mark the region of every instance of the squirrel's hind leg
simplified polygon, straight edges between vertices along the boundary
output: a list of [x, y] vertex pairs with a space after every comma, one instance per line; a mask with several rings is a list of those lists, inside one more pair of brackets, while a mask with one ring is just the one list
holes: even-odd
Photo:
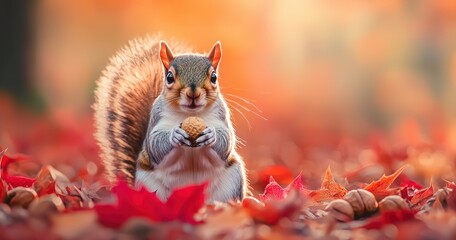
[[166, 200], [170, 193], [169, 189], [163, 185], [162, 181], [160, 181], [160, 176], [157, 176], [153, 170], [144, 169], [138, 168], [136, 172], [135, 182], [135, 186], [136, 188], [143, 187], [147, 189], [147, 190], [151, 192], [155, 192], [158, 197], [162, 200]]
[[141, 187], [145, 187], [148, 191], [155, 192], [161, 200], [165, 200], [169, 194], [169, 191], [166, 191], [167, 188], [163, 185], [162, 181], [159, 181], [159, 177], [154, 173], [154, 168], [151, 163], [149, 159], [145, 150], [143, 149], [139, 155], [137, 163], [136, 173], [135, 178], [135, 182], [134, 184], [136, 188]]
[[208, 197], [207, 202], [211, 203], [215, 201], [226, 202], [231, 201], [242, 200], [246, 194], [246, 181], [245, 176], [244, 167], [242, 166], [243, 162], [233, 157], [233, 159], [228, 160], [228, 166], [219, 174], [215, 177], [207, 190]]

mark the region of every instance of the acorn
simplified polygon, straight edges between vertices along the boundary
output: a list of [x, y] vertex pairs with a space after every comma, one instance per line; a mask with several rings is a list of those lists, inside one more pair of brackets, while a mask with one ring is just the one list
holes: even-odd
[[188, 117], [182, 122], [181, 127], [189, 136], [190, 138], [190, 140], [193, 144], [196, 139], [207, 126], [203, 119], [198, 117]]

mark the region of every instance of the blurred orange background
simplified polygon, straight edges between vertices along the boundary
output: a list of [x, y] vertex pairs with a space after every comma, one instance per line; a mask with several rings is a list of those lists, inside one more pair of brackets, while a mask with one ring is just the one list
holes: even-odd
[[[456, 140], [456, 3], [452, 0], [414, 1], [386, 0], [382, 1], [276, 0], [258, 1], [128, 1], [122, 0], [76, 1], [42, 0], [32, 4], [8, 3], [14, 12], [4, 7], [6, 26], [18, 12], [23, 13], [23, 29], [5, 27], [6, 31], [5, 52], [10, 49], [10, 56], [20, 56], [20, 62], [3, 57], [0, 96], [0, 145], [11, 153], [24, 152], [44, 163], [50, 163], [69, 176], [98, 176], [102, 169], [97, 158], [97, 151], [92, 135], [92, 109], [94, 84], [111, 56], [133, 38], [158, 34], [165, 40], [173, 39], [184, 42], [199, 52], [209, 51], [215, 41], [220, 40], [224, 49], [220, 72], [222, 91], [229, 99], [237, 133], [241, 140], [240, 151], [247, 164], [251, 181], [260, 183], [269, 166], [285, 165], [285, 181], [302, 171], [308, 179], [319, 178], [328, 164], [335, 165], [339, 176], [379, 159], [385, 154], [392, 158], [402, 151], [407, 154], [407, 161], [415, 165], [412, 171], [420, 176], [436, 175], [453, 178]], [[16, 44], [15, 31], [25, 32], [19, 38], [24, 45]], [[393, 169], [394, 165], [383, 164], [382, 172]], [[273, 168], [272, 173], [280, 175], [278, 168]], [[15, 73], [14, 62], [21, 66]]]

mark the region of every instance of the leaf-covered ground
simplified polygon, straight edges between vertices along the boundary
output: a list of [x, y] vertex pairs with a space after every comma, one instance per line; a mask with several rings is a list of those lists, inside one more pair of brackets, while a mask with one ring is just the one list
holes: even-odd
[[61, 116], [67, 125], [61, 126], [47, 119], [37, 118], [25, 113], [13, 113], [0, 104], [7, 116], [14, 116], [16, 123], [9, 122], [7, 117], [2, 118], [4, 125], [26, 133], [19, 137], [12, 135], [0, 149], [0, 200], [0, 239], [304, 239], [456, 239], [456, 190], [454, 168], [454, 153], [442, 147], [427, 144], [392, 147], [380, 138], [360, 148], [354, 143], [341, 145], [315, 157], [318, 161], [303, 159], [294, 159], [298, 164], [282, 164], [254, 167], [254, 159], [246, 159], [253, 194], [240, 202], [205, 204], [205, 184], [176, 189], [167, 201], [161, 201], [154, 194], [143, 189], [133, 189], [120, 179], [116, 184], [110, 184], [102, 178], [103, 167], [97, 157], [98, 153], [92, 134], [91, 120], [76, 122]]
[[390, 238], [411, 239], [431, 238], [454, 239], [456, 235], [455, 225], [456, 215], [456, 185], [450, 180], [435, 179], [427, 186], [423, 186], [408, 178], [404, 172], [408, 165], [401, 166], [394, 172], [369, 182], [346, 181], [337, 183], [329, 166], [321, 176], [321, 187], [317, 189], [309, 189], [303, 181], [303, 176], [299, 175], [286, 186], [281, 186], [272, 176], [261, 194], [248, 197], [241, 202], [235, 203], [206, 205], [204, 193], [205, 184], [185, 187], [175, 191], [166, 202], [160, 201], [155, 194], [142, 189], [133, 189], [121, 180], [114, 187], [100, 181], [87, 184], [78, 180], [73, 181], [51, 166], [42, 166], [38, 174], [34, 177], [10, 173], [12, 166], [16, 164], [16, 172], [21, 173], [21, 166], [34, 160], [22, 154], [9, 154], [6, 149], [0, 153], [2, 166], [0, 185], [0, 231], [2, 239], [111, 239], [115, 238], [190, 239], [291, 239], [295, 238], [374, 239], [386, 239]]

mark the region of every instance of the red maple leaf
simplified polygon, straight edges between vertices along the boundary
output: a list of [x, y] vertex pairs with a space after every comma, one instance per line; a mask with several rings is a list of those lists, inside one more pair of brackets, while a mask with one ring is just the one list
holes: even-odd
[[282, 200], [286, 198], [288, 193], [293, 189], [300, 190], [305, 190], [303, 185], [302, 182], [302, 174], [300, 173], [286, 188], [282, 188], [275, 180], [271, 175], [269, 182], [266, 186], [263, 194], [259, 194], [259, 199], [263, 202], [270, 200]]
[[0, 153], [0, 166], [1, 170], [0, 175], [0, 179], [4, 180], [8, 186], [10, 186], [13, 188], [21, 186], [22, 187], [28, 187], [32, 186], [35, 180], [35, 179], [22, 176], [10, 176], [8, 173], [8, 165], [15, 162], [23, 160], [28, 160], [29, 158], [28, 156], [21, 154], [16, 154], [11, 157], [5, 154], [6, 150], [6, 149], [1, 152]]
[[122, 226], [123, 223], [131, 217], [144, 217], [152, 221], [156, 222], [178, 220], [193, 224], [199, 223], [194, 218], [194, 214], [204, 205], [205, 199], [204, 192], [207, 184], [193, 185], [174, 190], [166, 202], [161, 201], [154, 192], [150, 192], [143, 188], [137, 190], [132, 188], [124, 181], [120, 181], [113, 187], [112, 192], [117, 196], [117, 202], [114, 204], [96, 205], [95, 207], [100, 223], [107, 226], [116, 228]]
[[411, 205], [412, 208], [418, 207], [423, 205], [426, 201], [428, 199], [433, 196], [434, 192], [433, 186], [432, 183], [432, 179], [429, 187], [420, 189], [421, 190], [415, 189], [415, 187], [414, 186], [410, 187], [405, 187], [401, 189], [400, 194], [401, 192], [401, 197], [409, 201]]
[[306, 196], [317, 202], [338, 198], [342, 198], [348, 191], [341, 185], [334, 181], [334, 179], [329, 165], [326, 170], [324, 178], [320, 189], [316, 190], [310, 190], [303, 187], [302, 180], [302, 176], [300, 173], [286, 188], [282, 188], [271, 176], [269, 184], [265, 188], [264, 193], [259, 195], [261, 201], [264, 202], [268, 200], [281, 200], [286, 198], [288, 194], [291, 190], [297, 190]]
[[406, 167], [408, 165], [404, 165], [395, 172], [392, 174], [388, 176], [384, 175], [378, 180], [371, 183], [365, 187], [363, 188], [366, 190], [372, 193], [373, 193], [376, 198], [377, 201], [379, 201], [385, 197], [390, 195], [397, 194], [398, 190], [398, 188], [390, 188], [391, 185], [395, 180], [402, 172]]
[[433, 196], [434, 192], [432, 182], [428, 188], [424, 188], [414, 193], [415, 194], [411, 197], [410, 201], [413, 206], [419, 205], [423, 205], [427, 199]]
[[265, 168], [261, 170], [258, 174], [258, 178], [257, 185], [262, 187], [262, 188], [266, 186], [270, 181], [270, 177], [273, 176], [276, 181], [280, 184], [290, 183], [293, 179], [293, 177], [292, 173], [288, 167], [281, 165], [274, 165]]
[[416, 190], [416, 188], [412, 186], [413, 187], [405, 187], [401, 188], [400, 193], [400, 195], [402, 198], [408, 200], [409, 202], [418, 190], [417, 188]]
[[409, 187], [409, 188], [413, 187], [415, 189], [419, 190], [423, 188], [423, 186], [422, 185], [411, 180], [406, 176], [404, 175], [402, 175], [399, 177], [400, 181], [400, 187]]

